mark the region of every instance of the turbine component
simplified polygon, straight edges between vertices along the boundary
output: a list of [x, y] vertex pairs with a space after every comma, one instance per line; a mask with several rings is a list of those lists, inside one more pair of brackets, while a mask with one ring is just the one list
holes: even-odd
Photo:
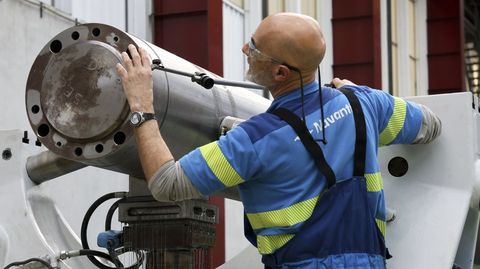
[[[165, 67], [191, 73], [204, 73], [214, 79], [220, 79], [220, 77], [162, 49], [113, 27], [101, 24], [85, 24], [72, 27], [62, 32], [50, 40], [40, 52], [32, 66], [26, 86], [26, 105], [28, 117], [33, 130], [45, 146], [60, 157], [85, 164], [125, 173], [138, 178], [144, 177], [137, 154], [137, 148], [132, 128], [128, 123], [129, 108], [122, 89], [121, 78], [116, 74], [115, 65], [121, 61], [121, 52], [126, 51], [129, 44], [144, 48], [153, 59], [159, 59]], [[176, 159], [198, 146], [202, 145], [218, 138], [220, 124], [225, 117], [230, 116], [244, 119], [264, 111], [269, 106], [269, 101], [258, 95], [242, 89], [215, 85], [208, 91], [186, 77], [161, 71], [153, 71], [155, 112], [163, 136]]]

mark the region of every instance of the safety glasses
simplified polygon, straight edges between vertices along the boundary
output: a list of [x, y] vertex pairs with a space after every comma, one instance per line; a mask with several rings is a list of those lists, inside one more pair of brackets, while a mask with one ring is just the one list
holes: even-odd
[[255, 42], [253, 38], [251, 38], [248, 44], [249, 48], [249, 55], [250, 57], [261, 58], [268, 60], [269, 60], [273, 63], [278, 64], [283, 64], [283, 62], [274, 58], [269, 56], [262, 52], [256, 47]]
[[254, 39], [253, 40], [253, 36], [248, 43], [249, 50], [248, 51], [248, 56], [258, 58], [264, 58], [262, 59], [270, 60], [272, 63], [277, 64], [283, 65], [287, 67], [292, 70], [300, 73], [299, 69], [286, 63], [282, 61], [272, 57], [262, 52], [256, 47]]

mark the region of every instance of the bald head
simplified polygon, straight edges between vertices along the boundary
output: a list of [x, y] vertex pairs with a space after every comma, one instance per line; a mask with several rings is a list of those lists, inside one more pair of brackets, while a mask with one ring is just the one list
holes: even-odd
[[297, 67], [303, 72], [309, 73], [314, 71], [322, 60], [325, 53], [326, 46], [323, 34], [317, 21], [308, 16], [294, 13], [280, 13], [269, 16], [262, 21], [253, 36], [258, 48], [262, 51], [267, 52], [269, 56], [273, 57], [284, 62], [291, 66]]

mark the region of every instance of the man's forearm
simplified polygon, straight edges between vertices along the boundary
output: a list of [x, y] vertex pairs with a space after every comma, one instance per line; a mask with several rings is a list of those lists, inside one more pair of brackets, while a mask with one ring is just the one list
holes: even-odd
[[[188, 199], [203, 199], [205, 198], [192, 183], [190, 179], [187, 177], [178, 161], [176, 162], [172, 161], [167, 162], [159, 168], [151, 178], [148, 186], [155, 199], [161, 201], [178, 201]], [[237, 186], [233, 186], [233, 187], [222, 189], [215, 193], [214, 194], [230, 199], [240, 201], [241, 199]]]
[[140, 126], [135, 128], [136, 139], [138, 151], [141, 163], [143, 168], [144, 174], [148, 182], [159, 168], [168, 161], [173, 160], [173, 157], [168, 147], [163, 139], [159, 130], [158, 123], [154, 120], [150, 120], [145, 122]]
[[172, 160], [167, 162], [159, 168], [151, 178], [148, 186], [154, 198], [159, 201], [179, 201], [189, 199], [205, 199], [202, 195], [192, 183], [188, 177], [185, 174], [178, 162]]

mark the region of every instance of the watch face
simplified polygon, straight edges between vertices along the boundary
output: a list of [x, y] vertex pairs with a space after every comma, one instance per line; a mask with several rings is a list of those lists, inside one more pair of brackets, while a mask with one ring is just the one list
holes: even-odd
[[133, 113], [132, 114], [130, 120], [131, 124], [136, 125], [138, 125], [141, 121], [141, 115], [139, 113], [135, 112]]

